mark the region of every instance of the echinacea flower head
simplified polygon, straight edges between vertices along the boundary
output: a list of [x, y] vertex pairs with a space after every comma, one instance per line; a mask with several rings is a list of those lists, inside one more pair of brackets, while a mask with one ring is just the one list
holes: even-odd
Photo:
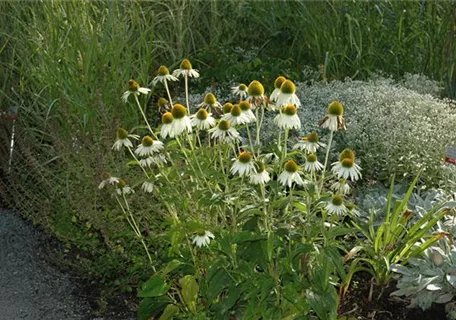
[[144, 168], [152, 167], [153, 165], [160, 166], [161, 166], [167, 163], [166, 157], [162, 154], [160, 153], [158, 153], [153, 155], [139, 160], [139, 165]]
[[249, 118], [250, 122], [252, 122], [256, 121], [256, 118], [254, 114], [251, 109], [251, 105], [249, 101], [243, 100], [245, 101], [240, 101], [239, 106], [243, 114], [244, 114]]
[[214, 118], [213, 119], [212, 114], [208, 113], [204, 108], [202, 108], [198, 110], [198, 112], [190, 117], [192, 126], [197, 128], [199, 130], [206, 130], [211, 128], [215, 126], [216, 122]]
[[248, 87], [244, 84], [240, 84], [240, 85], [232, 87], [232, 94], [237, 97], [241, 100], [247, 98], [248, 94]]
[[169, 69], [167, 67], [162, 65], [158, 70], [158, 75], [152, 80], [152, 84], [155, 85], [159, 82], [164, 83], [168, 81], [178, 81], [178, 78], [177, 78], [169, 73]]
[[293, 105], [288, 105], [284, 107], [283, 107], [281, 111], [274, 119], [274, 121], [279, 128], [284, 129], [300, 129], [301, 127], [301, 123], [299, 118], [297, 115], [297, 110], [295, 106]]
[[313, 172], [320, 171], [322, 170], [324, 166], [319, 162], [317, 157], [315, 154], [311, 153], [312, 154], [308, 154], [306, 158], [306, 162], [304, 166], [304, 169], [308, 172]]
[[279, 175], [278, 179], [280, 183], [284, 186], [289, 186], [287, 187], [291, 188], [292, 184], [295, 183], [298, 185], [302, 185], [305, 183], [304, 182], [301, 177], [299, 171], [299, 167], [294, 160], [290, 160], [285, 164], [284, 169], [284, 171]]
[[161, 136], [162, 138], [171, 137], [171, 138], [174, 137], [174, 133], [172, 129], [172, 124], [174, 120], [173, 114], [171, 112], [167, 112], [162, 115], [162, 119]]
[[274, 89], [270, 96], [270, 100], [274, 103], [276, 102], [278, 97], [280, 93], [280, 89], [282, 84], [287, 80], [284, 76], [278, 76], [274, 82]]
[[233, 104], [228, 102], [224, 104], [222, 108], [223, 115], [224, 114], [230, 113], [232, 108], [233, 108]]
[[255, 184], [260, 184], [264, 185], [270, 181], [270, 176], [265, 167], [264, 163], [260, 161], [255, 161], [254, 166], [254, 170], [255, 171], [250, 174], [250, 183]]
[[218, 102], [214, 94], [212, 93], [207, 93], [205, 96], [203, 103], [202, 103], [198, 106], [201, 108], [209, 109], [210, 112], [213, 113], [217, 111], [222, 109], [222, 105]]
[[344, 205], [344, 201], [343, 196], [339, 195], [334, 195], [331, 199], [331, 200], [327, 202], [326, 209], [330, 215], [335, 214], [340, 216], [345, 214], [347, 211], [347, 207]]
[[161, 141], [154, 140], [152, 137], [148, 136], [144, 136], [141, 143], [137, 148], [135, 151], [136, 154], [141, 157], [145, 157], [154, 155], [154, 154], [159, 152], [163, 149], [164, 145]]
[[153, 189], [154, 189], [154, 185], [153, 183], [149, 181], [145, 181], [142, 185], [141, 188], [144, 192], [148, 193], [152, 193]]
[[194, 238], [192, 242], [194, 244], [198, 247], [208, 246], [210, 243], [211, 239], [213, 239], [216, 237], [210, 231], [206, 231], [202, 230], [204, 231], [199, 232]]
[[177, 77], [181, 76], [185, 77], [185, 76], [194, 78], [198, 78], [200, 76], [198, 70], [192, 68], [192, 64], [191, 63], [188, 59], [185, 59], [181, 62], [180, 67], [180, 68], [173, 71], [173, 76]]
[[129, 134], [128, 131], [122, 128], [119, 128], [116, 134], [117, 138], [112, 148], [113, 149], [119, 151], [124, 146], [128, 148], [132, 148], [133, 147], [132, 143], [129, 138], [131, 138], [137, 140], [139, 139], [139, 135]]
[[250, 120], [248, 116], [244, 113], [242, 111], [239, 105], [234, 105], [231, 109], [230, 113], [224, 114], [221, 119], [225, 119], [230, 121], [231, 125], [235, 126], [240, 125], [242, 125], [250, 122]]
[[122, 194], [126, 195], [134, 193], [134, 190], [130, 187], [127, 184], [125, 180], [121, 179], [120, 178], [116, 186], [116, 191], [118, 195], [122, 195]]
[[355, 162], [354, 152], [346, 148], [341, 154], [340, 160], [332, 164], [332, 170], [338, 177], [347, 180], [349, 177], [352, 181], [356, 181], [362, 177], [361, 172], [360, 174], [361, 168]]
[[295, 150], [299, 149], [300, 150], [304, 150], [309, 153], [316, 153], [317, 150], [321, 147], [326, 147], [326, 144], [320, 142], [319, 136], [316, 132], [312, 132], [307, 136], [303, 137], [298, 143], [293, 146], [294, 151]]
[[146, 95], [152, 90], [147, 88], [141, 87], [140, 86], [135, 80], [131, 79], [128, 83], [128, 90], [124, 92], [122, 96], [122, 100], [126, 103], [127, 102], [130, 95], [133, 94], [139, 96], [140, 94], [144, 94]]
[[248, 176], [253, 172], [254, 172], [254, 163], [252, 160], [252, 154], [248, 152], [242, 152], [238, 157], [236, 161], [233, 164], [230, 170], [232, 174], [237, 174], [241, 177]]
[[264, 88], [260, 81], [254, 80], [249, 85], [247, 90], [248, 94], [247, 100], [251, 103], [254, 108], [258, 107], [265, 103], [266, 102], [266, 98], [264, 94]]
[[174, 137], [181, 134], [186, 130], [189, 134], [192, 130], [191, 119], [187, 116], [187, 108], [180, 104], [175, 104], [172, 109], [171, 112], [174, 120], [172, 122], [171, 137]]
[[221, 119], [217, 126], [209, 130], [209, 133], [211, 133], [211, 137], [221, 143], [228, 143], [239, 142], [240, 140], [239, 136], [240, 136], [237, 130], [231, 127], [230, 121], [225, 119]]
[[285, 80], [281, 85], [279, 94], [278, 94], [274, 104], [278, 107], [282, 107], [288, 105], [293, 105], [297, 108], [301, 107], [301, 103], [295, 92], [296, 92], [296, 87], [294, 83], [290, 80]]
[[343, 129], [344, 131], [346, 128], [345, 121], [343, 117], [344, 109], [343, 105], [338, 101], [334, 101], [329, 104], [327, 111], [327, 115], [319, 122], [320, 127], [327, 128], [332, 131], [335, 131]]
[[159, 112], [162, 113], [169, 111], [170, 111], [170, 107], [169, 102], [168, 100], [162, 97], [161, 96], [158, 100], [157, 104], [159, 109]]
[[103, 173], [102, 176], [102, 180], [98, 187], [98, 189], [103, 189], [105, 186], [110, 185], [116, 185], [119, 181], [120, 179], [116, 177], [112, 177], [111, 175], [107, 173]]
[[345, 179], [340, 179], [340, 180], [333, 183], [330, 187], [331, 190], [336, 193], [339, 194], [345, 195], [349, 193], [350, 191], [350, 187]]

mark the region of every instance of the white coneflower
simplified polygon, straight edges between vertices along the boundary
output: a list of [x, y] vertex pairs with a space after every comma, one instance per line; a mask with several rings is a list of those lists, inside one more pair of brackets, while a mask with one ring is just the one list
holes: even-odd
[[285, 129], [300, 129], [301, 127], [301, 123], [299, 118], [297, 115], [297, 110], [295, 106], [293, 105], [287, 105], [281, 109], [281, 111], [274, 119], [275, 124], [280, 128]]
[[278, 179], [280, 183], [284, 186], [288, 186], [290, 189], [294, 181], [297, 185], [301, 185], [305, 184], [301, 177], [299, 171], [299, 167], [294, 160], [290, 160], [285, 164], [284, 169], [284, 171], [279, 175]]
[[240, 85], [232, 87], [231, 89], [232, 89], [231, 91], [234, 96], [239, 98], [240, 100], [244, 100], [248, 95], [247, 86], [244, 84], [240, 84]]
[[250, 120], [248, 116], [244, 113], [242, 111], [239, 105], [234, 105], [231, 109], [230, 113], [224, 114], [221, 119], [225, 119], [230, 121], [231, 125], [235, 126], [240, 125], [247, 124], [245, 123], [250, 123]]
[[153, 138], [149, 136], [145, 136], [144, 138], [143, 136], [142, 143], [136, 148], [135, 153], [139, 156], [143, 157], [152, 155], [157, 152], [158, 152], [163, 149], [164, 145], [161, 141], [154, 140]]
[[142, 184], [142, 185], [141, 189], [145, 192], [148, 193], [152, 193], [152, 192], [154, 188], [154, 184], [152, 182], [146, 181]]
[[252, 160], [252, 154], [247, 152], [242, 152], [233, 164], [230, 170], [232, 174], [237, 174], [241, 177], [250, 175], [254, 170], [254, 163]]
[[198, 78], [200, 76], [198, 70], [192, 68], [192, 65], [188, 59], [185, 59], [181, 62], [180, 67], [180, 68], [173, 71], [173, 76], [177, 77], [181, 76], [185, 77], [186, 76], [194, 78]]
[[319, 122], [320, 127], [327, 128], [332, 131], [336, 131], [341, 129], [345, 130], [346, 129], [345, 122], [344, 117], [343, 119], [344, 108], [342, 104], [338, 101], [334, 101], [329, 104], [327, 111], [327, 115]]
[[205, 96], [204, 101], [198, 106], [201, 108], [203, 108], [210, 111], [212, 113], [219, 113], [219, 109], [220, 111], [222, 109], [222, 105], [218, 102], [214, 94], [210, 93], [207, 93]]
[[319, 162], [317, 156], [314, 154], [308, 154], [306, 158], [306, 162], [304, 166], [304, 169], [308, 172], [314, 172], [319, 171], [323, 169], [323, 165]]
[[172, 126], [174, 120], [173, 116], [171, 112], [166, 112], [166, 113], [162, 115], [162, 125], [160, 133], [162, 138], [171, 137], [171, 138], [174, 137], [174, 133], [172, 129], [173, 128], [173, 124]]
[[222, 143], [228, 143], [239, 142], [240, 140], [239, 134], [237, 130], [231, 127], [229, 120], [226, 120], [222, 119], [218, 124], [217, 126], [209, 130], [211, 134], [211, 138], [212, 138]]
[[113, 149], [119, 151], [123, 146], [132, 148], [133, 146], [132, 142], [128, 139], [131, 138], [137, 140], [139, 139], [139, 135], [129, 134], [128, 131], [122, 128], [119, 128], [116, 134], [117, 138], [112, 148]]
[[127, 102], [130, 95], [133, 94], [138, 96], [141, 94], [146, 94], [150, 93], [151, 89], [147, 88], [141, 87], [140, 86], [135, 80], [131, 79], [128, 83], [128, 90], [124, 92], [122, 96], [122, 100], [126, 103]]
[[120, 180], [119, 178], [110, 176], [109, 174], [105, 173], [102, 176], [102, 180], [98, 187], [99, 189], [103, 189], [106, 185], [116, 185]]
[[280, 93], [280, 88], [283, 83], [284, 82], [288, 79], [284, 78], [286, 77], [280, 76], [276, 78], [276, 79], [274, 82], [274, 89], [270, 96], [270, 99], [271, 103], [275, 104]]
[[165, 81], [178, 81], [178, 79], [174, 76], [170, 74], [168, 69], [167, 67], [162, 65], [158, 70], [158, 75], [152, 80], [152, 84], [155, 86], [158, 82], [165, 83]]
[[361, 168], [355, 162], [355, 155], [353, 151], [349, 149], [345, 149], [340, 155], [340, 160], [332, 164], [332, 170], [339, 178], [343, 178], [347, 180], [349, 177], [353, 181], [359, 180], [362, 176], [360, 172]]
[[251, 103], [252, 107], [256, 108], [266, 104], [267, 103], [267, 99], [265, 95], [264, 94], [264, 87], [259, 81], [255, 80], [249, 84], [247, 91], [248, 91], [248, 95], [247, 100]]
[[294, 83], [290, 80], [286, 80], [281, 84], [280, 91], [276, 99], [275, 104], [278, 108], [288, 105], [294, 105], [298, 109], [301, 105], [300, 101], [299, 99], [295, 93], [296, 91], [296, 87]]
[[125, 180], [121, 179], [119, 179], [119, 181], [117, 184], [116, 191], [118, 195], [120, 195], [125, 194], [123, 195], [133, 194], [134, 192], [134, 190], [130, 187], [127, 184]]
[[222, 108], [222, 113], [224, 114], [226, 114], [230, 113], [232, 108], [233, 108], [233, 104], [228, 102], [224, 104]]
[[250, 183], [255, 184], [263, 184], [263, 185], [269, 182], [270, 180], [270, 176], [266, 169], [265, 170], [265, 165], [260, 161], [255, 161], [255, 163], [254, 167], [255, 171], [250, 174]]
[[190, 118], [187, 115], [187, 108], [180, 104], [175, 104], [173, 107], [171, 112], [173, 117], [172, 127], [170, 136], [173, 137], [177, 136], [181, 134], [186, 130], [189, 134], [192, 130], [192, 126]]
[[164, 113], [171, 110], [171, 108], [169, 102], [169, 101], [162, 97], [160, 97], [157, 102], [158, 108], [160, 113]]
[[340, 195], [334, 195], [331, 199], [331, 200], [327, 202], [327, 204], [325, 208], [328, 212], [330, 214], [342, 215], [346, 213], [347, 212], [347, 208], [344, 204], [344, 200], [342, 196]]
[[214, 118], [213, 119], [212, 114], [208, 113], [205, 109], [201, 108], [198, 112], [190, 117], [192, 126], [197, 128], [199, 130], [206, 130], [211, 128], [215, 126], [216, 122]]
[[317, 133], [316, 132], [312, 132], [307, 136], [303, 137], [298, 143], [293, 146], [294, 151], [295, 150], [299, 149], [300, 150], [304, 150], [309, 153], [316, 153], [317, 150], [321, 147], [326, 147], [326, 144], [319, 142], [319, 137]]
[[192, 242], [194, 244], [199, 247], [208, 246], [210, 243], [211, 239], [213, 239], [216, 237], [209, 231], [201, 231], [195, 236]]
[[336, 193], [344, 195], [348, 194], [350, 191], [350, 187], [345, 179], [340, 179], [340, 180], [333, 183], [330, 187], [331, 190]]
[[141, 159], [139, 161], [140, 166], [146, 168], [146, 167], [150, 167], [155, 164], [155, 165], [160, 166], [167, 163], [166, 157], [162, 154], [158, 153], [158, 154]]
[[251, 109], [251, 104], [247, 101], [241, 101], [239, 104], [240, 110], [241, 108], [242, 113], [246, 115], [250, 121], [251, 122], [255, 122], [256, 120], [256, 118], [254, 114]]

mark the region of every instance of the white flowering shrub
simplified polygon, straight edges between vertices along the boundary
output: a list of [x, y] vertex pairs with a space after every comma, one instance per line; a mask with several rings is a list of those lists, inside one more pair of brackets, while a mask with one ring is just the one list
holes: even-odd
[[[302, 124], [302, 135], [317, 128], [317, 122], [324, 115], [321, 107], [334, 100], [339, 100], [344, 104], [348, 130], [339, 138], [348, 146], [357, 150], [367, 178], [386, 180], [393, 172], [398, 177], [408, 174], [416, 174], [420, 167], [424, 167], [423, 179], [434, 185], [442, 183], [442, 167], [447, 147], [456, 144], [456, 108], [454, 102], [437, 98], [428, 93], [435, 93], [437, 89], [436, 84], [423, 77], [408, 75], [404, 81], [397, 83], [390, 79], [383, 78], [370, 81], [334, 81], [329, 83], [315, 82], [310, 85], [301, 84], [297, 86], [297, 94], [303, 105], [299, 112]], [[429, 89], [427, 94], [418, 93], [426, 91], [425, 87]]]

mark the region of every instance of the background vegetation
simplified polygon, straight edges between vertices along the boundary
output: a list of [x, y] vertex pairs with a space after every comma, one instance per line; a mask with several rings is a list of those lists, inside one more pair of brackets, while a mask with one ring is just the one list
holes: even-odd
[[[135, 78], [143, 85], [149, 85], [159, 64], [166, 64], [172, 68], [184, 57], [190, 57], [197, 69], [205, 70], [195, 86], [199, 89], [226, 86], [235, 81], [247, 82], [257, 78], [270, 88], [275, 77], [281, 73], [296, 81], [306, 80], [305, 66], [329, 80], [346, 78], [364, 79], [379, 71], [399, 79], [406, 73], [422, 73], [438, 81], [444, 89], [441, 94], [454, 99], [456, 92], [456, 4], [452, 2], [408, 2], [392, 1], [372, 2], [318, 1], [263, 2], [259, 1], [182, 1], [114, 2], [53, 1], [49, 2], [1, 2], [0, 7], [0, 107], [3, 112], [18, 107], [17, 140], [13, 171], [8, 174], [6, 161], [2, 161], [0, 192], [6, 202], [59, 238], [70, 247], [81, 249], [80, 265], [92, 275], [128, 290], [141, 274], [135, 251], [142, 250], [135, 242], [126, 250], [117, 244], [128, 231], [112, 217], [116, 215], [106, 209], [97, 192], [100, 174], [114, 163], [111, 154], [104, 151], [110, 149], [118, 125], [129, 127], [140, 121], [136, 110], [121, 102], [120, 96], [129, 78]], [[11, 121], [5, 118], [2, 122], [0, 156], [7, 160]], [[150, 99], [148, 111], [152, 117], [156, 99], [162, 92], [154, 92]]]

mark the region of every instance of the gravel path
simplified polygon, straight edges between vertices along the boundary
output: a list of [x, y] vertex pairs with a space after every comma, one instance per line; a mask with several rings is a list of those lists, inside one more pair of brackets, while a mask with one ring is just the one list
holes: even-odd
[[9, 211], [0, 210], [0, 320], [18, 320], [22, 319], [39, 320], [68, 320], [97, 319], [90, 317], [91, 310], [87, 301], [75, 295], [78, 287], [68, 275], [64, 274], [48, 263], [45, 259], [45, 251], [40, 245], [39, 233], [17, 215]]

